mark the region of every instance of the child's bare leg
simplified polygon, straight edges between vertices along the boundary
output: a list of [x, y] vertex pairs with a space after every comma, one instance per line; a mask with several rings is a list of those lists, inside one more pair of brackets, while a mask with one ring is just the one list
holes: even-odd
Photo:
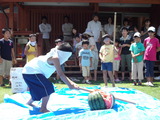
[[31, 104], [34, 102], [32, 98], [27, 102], [28, 105], [33, 106], [35, 105]]
[[4, 84], [3, 83], [3, 76], [0, 76], [0, 85]]
[[103, 79], [106, 87], [108, 85], [107, 78], [108, 80], [107, 75], [107, 71], [105, 70], [103, 70]]
[[124, 80], [125, 72], [122, 72], [122, 80]]
[[109, 77], [112, 82], [112, 87], [115, 87], [114, 77], [113, 76], [113, 72], [112, 71], [108, 71], [108, 73]]
[[90, 80], [92, 80], [92, 76], [90, 72]]
[[150, 77], [150, 82], [153, 83], [153, 77]]
[[115, 71], [114, 72], [115, 79], [118, 79], [118, 73], [119, 72]]
[[50, 96], [47, 96], [42, 98], [42, 103], [40, 111], [41, 112], [46, 113], [44, 112], [49, 112], [51, 111], [47, 110], [47, 104]]
[[97, 81], [97, 70], [94, 70], [94, 81]]

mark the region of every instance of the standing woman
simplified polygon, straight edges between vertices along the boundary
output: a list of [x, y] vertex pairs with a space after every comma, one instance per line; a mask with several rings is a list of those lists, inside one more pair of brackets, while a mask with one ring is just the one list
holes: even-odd
[[149, 28], [151, 23], [149, 19], [146, 19], [144, 22], [144, 27], [141, 28], [141, 42], [143, 43], [146, 38], [149, 37], [148, 32], [148, 28]]
[[132, 56], [131, 58], [131, 52], [129, 50], [130, 46], [132, 41], [130, 36], [128, 34], [128, 29], [126, 28], [122, 28], [122, 37], [120, 39], [122, 49], [121, 54], [121, 66], [122, 76], [122, 80], [124, 80], [125, 76], [125, 67], [127, 63], [127, 65], [128, 71], [130, 75], [129, 81], [130, 79], [131, 81], [131, 60]]

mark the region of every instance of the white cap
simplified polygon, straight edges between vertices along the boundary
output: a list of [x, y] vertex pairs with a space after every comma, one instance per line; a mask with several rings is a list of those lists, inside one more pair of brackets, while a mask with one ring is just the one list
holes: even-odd
[[132, 36], [135, 37], [141, 37], [141, 34], [138, 32], [137, 32]]
[[156, 32], [155, 27], [152, 26], [148, 28], [148, 33], [150, 31], [155, 32], [155, 30]]
[[93, 36], [92, 31], [90, 29], [86, 29], [86, 31], [82, 34], [86, 34], [92, 36]]

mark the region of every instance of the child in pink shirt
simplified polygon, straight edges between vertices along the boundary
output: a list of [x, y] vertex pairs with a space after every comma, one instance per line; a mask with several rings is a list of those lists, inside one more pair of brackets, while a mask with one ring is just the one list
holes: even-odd
[[154, 69], [154, 63], [156, 60], [156, 54], [159, 50], [160, 52], [160, 45], [159, 41], [155, 36], [155, 29], [152, 25], [152, 27], [149, 27], [148, 31], [149, 37], [144, 40], [144, 46], [146, 49], [144, 55], [145, 65], [146, 69], [145, 67], [146, 71], [145, 69], [146, 73], [147, 83], [144, 83], [149, 86], [155, 86], [153, 85]]
[[118, 77], [118, 73], [120, 64], [121, 56], [120, 57], [121, 53], [121, 49], [122, 50], [120, 46], [119, 47], [120, 41], [116, 40], [115, 43], [114, 47], [115, 45], [114, 52], [114, 56], [113, 69], [114, 73], [115, 81], [118, 82], [120, 81]]

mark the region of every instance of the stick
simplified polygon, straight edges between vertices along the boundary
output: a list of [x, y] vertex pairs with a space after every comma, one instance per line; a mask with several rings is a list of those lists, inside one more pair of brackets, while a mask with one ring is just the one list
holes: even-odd
[[[120, 98], [116, 96], [115, 97], [114, 95], [115, 99], [119, 100], [133, 104], [137, 104], [135, 102], [128, 100], [126, 100], [122, 98]], [[93, 90], [91, 90], [84, 88], [79, 87], [79, 90], [83, 90], [91, 93], [95, 91]]]
[[135, 102], [128, 100], [126, 100], [122, 98], [120, 98], [114, 95], [115, 99], [126, 102], [133, 104], [137, 104]]
[[116, 26], [117, 16], [117, 12], [115, 12], [114, 15], [114, 27], [113, 40], [114, 45], [115, 44], [116, 34]]

